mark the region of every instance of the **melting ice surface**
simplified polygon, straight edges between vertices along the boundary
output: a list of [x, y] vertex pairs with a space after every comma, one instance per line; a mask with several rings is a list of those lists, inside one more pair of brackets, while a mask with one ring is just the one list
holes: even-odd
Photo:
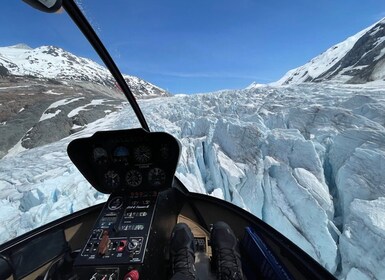
[[[315, 84], [283, 87], [269, 87], [186, 96], [181, 95], [141, 101], [140, 105], [152, 129], [167, 131], [182, 141], [183, 149], [177, 176], [192, 191], [216, 196], [227, 200], [251, 212], [274, 227], [293, 241], [340, 279], [385, 279], [385, 251], [381, 245], [385, 242], [385, 91], [374, 88]], [[74, 138], [91, 135], [94, 131], [137, 127], [137, 122], [128, 107], [91, 124], [84, 130], [56, 143], [10, 155], [0, 161], [0, 237], [2, 242], [62, 216], [105, 200], [105, 196], [93, 190], [71, 163], [66, 155], [66, 146]]]

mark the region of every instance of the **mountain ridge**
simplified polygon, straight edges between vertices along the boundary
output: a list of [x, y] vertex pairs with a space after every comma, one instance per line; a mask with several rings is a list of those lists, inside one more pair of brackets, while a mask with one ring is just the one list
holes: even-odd
[[[43, 46], [32, 48], [26, 44], [21, 43], [13, 46], [0, 47], [0, 77], [11, 75], [24, 76], [31, 76], [35, 77], [69, 81], [78, 81], [94, 83], [112, 88], [117, 88], [116, 82], [110, 73], [107, 68], [95, 62], [90, 59], [78, 56], [59, 47], [53, 46]], [[170, 94], [163, 89], [137, 77], [128, 75], [123, 75], [130, 88], [136, 97], [148, 97], [167, 96]]]
[[296, 84], [310, 82], [326, 82], [328, 81], [340, 83], [355, 84], [362, 84], [377, 81], [385, 81], [385, 17], [377, 22], [343, 41], [333, 46], [303, 65], [294, 69], [290, 70], [280, 79], [270, 85], [281, 85]]

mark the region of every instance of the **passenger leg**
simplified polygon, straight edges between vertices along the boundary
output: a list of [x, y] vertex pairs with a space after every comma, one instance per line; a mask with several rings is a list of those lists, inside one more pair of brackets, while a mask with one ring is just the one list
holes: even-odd
[[194, 237], [189, 227], [184, 223], [180, 223], [175, 226], [171, 235], [170, 247], [171, 265], [173, 277], [170, 279], [175, 280], [196, 279], [195, 258], [195, 244]]

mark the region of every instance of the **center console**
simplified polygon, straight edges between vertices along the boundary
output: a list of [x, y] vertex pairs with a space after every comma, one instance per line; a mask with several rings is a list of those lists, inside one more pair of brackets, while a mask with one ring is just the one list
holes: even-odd
[[[171, 135], [164, 133], [150, 133], [141, 129], [115, 131], [97, 132], [92, 137], [74, 140], [68, 147], [68, 153], [70, 158], [87, 180], [99, 191], [110, 195], [78, 255], [74, 263], [74, 267], [80, 279], [107, 280], [129, 279], [133, 280], [141, 274], [145, 267], [156, 268], [164, 252], [158, 246], [164, 244], [169, 235], [162, 229], [171, 215], [164, 215], [165, 209], [173, 207], [166, 204], [162, 194], [170, 190], [179, 156], [180, 148], [179, 144]], [[154, 219], [162, 219], [161, 223]]]
[[101, 277], [114, 273], [113, 279], [120, 279], [122, 273], [128, 272], [128, 268], [140, 270], [140, 266], [144, 261], [145, 254], [147, 247], [152, 222], [154, 215], [158, 193], [154, 192], [134, 192], [124, 196], [120, 195], [111, 195], [104, 207], [88, 239], [77, 258], [74, 265], [78, 272], [78, 275], [85, 278], [96, 273], [95, 278], [97, 278], [98, 273]]

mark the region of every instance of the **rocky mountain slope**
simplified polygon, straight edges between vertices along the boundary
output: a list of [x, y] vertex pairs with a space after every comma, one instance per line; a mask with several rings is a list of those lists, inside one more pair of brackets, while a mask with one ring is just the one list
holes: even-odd
[[[34, 49], [22, 44], [9, 47], [0, 47], [0, 159], [10, 151], [28, 149], [57, 141], [85, 128], [90, 123], [120, 109], [124, 105], [125, 97], [106, 68], [89, 59], [78, 57], [60, 48], [51, 46], [44, 46]], [[137, 98], [150, 98], [170, 95], [166, 91], [139, 78], [132, 76], [124, 75], [129, 87]]]
[[278, 81], [273, 84], [278, 85], [297, 84], [305, 82], [323, 82], [328, 81], [352, 84], [361, 84], [376, 81], [385, 81], [385, 18], [373, 25], [350, 37], [344, 41], [330, 48], [304, 65], [289, 71]]
[[83, 129], [90, 123], [105, 116], [110, 113], [116, 111], [123, 106], [124, 99], [119, 98], [119, 91], [103, 86], [86, 82], [81, 83], [61, 81], [50, 79], [37, 78], [28, 76], [8, 76], [0, 79], [0, 158], [4, 156], [10, 149], [28, 149], [56, 141], [68, 136], [75, 132]]

